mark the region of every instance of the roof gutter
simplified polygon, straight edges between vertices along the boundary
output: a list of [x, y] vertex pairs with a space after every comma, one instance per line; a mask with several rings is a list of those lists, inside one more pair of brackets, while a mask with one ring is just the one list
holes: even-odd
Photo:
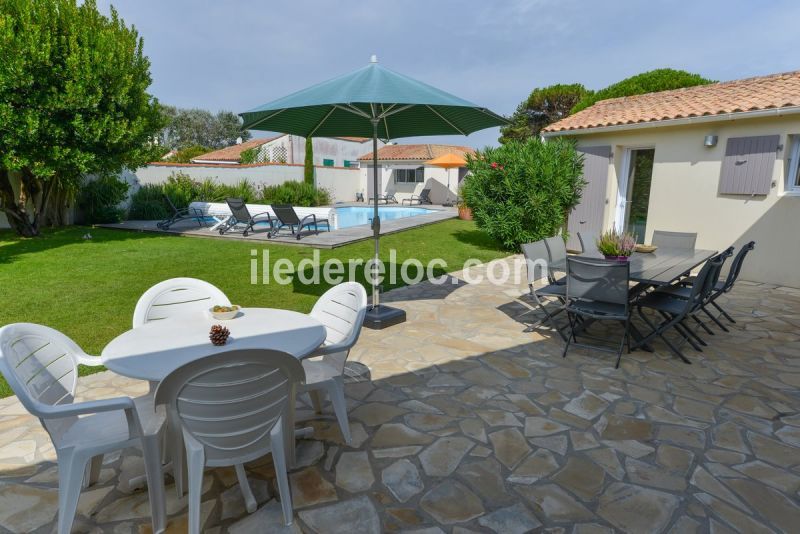
[[240, 160], [215, 160], [195, 159], [191, 159], [191, 163], [199, 164], [212, 165], [220, 164], [231, 165], [240, 164]]
[[789, 107], [775, 108], [763, 110], [750, 111], [688, 117], [628, 124], [623, 124], [580, 129], [543, 132], [542, 137], [546, 138], [562, 136], [576, 136], [610, 132], [634, 130], [661, 127], [665, 127], [728, 121], [734, 121], [742, 119], [749, 119], [775, 117], [800, 114], [800, 106], [793, 106]]

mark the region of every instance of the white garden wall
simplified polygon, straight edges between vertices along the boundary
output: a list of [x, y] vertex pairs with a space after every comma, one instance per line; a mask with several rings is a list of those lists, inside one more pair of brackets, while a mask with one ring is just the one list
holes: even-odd
[[[220, 183], [231, 185], [245, 179], [257, 185], [278, 185], [290, 180], [303, 181], [304, 167], [300, 165], [284, 164], [226, 165], [173, 164], [155, 163], [145, 166], [126, 176], [135, 189], [138, 185], [164, 183], [172, 174], [183, 173], [195, 180], [213, 179]], [[316, 166], [315, 171], [317, 187], [324, 188], [330, 192], [332, 202], [354, 201], [357, 193], [361, 188], [360, 170], [335, 167]]]

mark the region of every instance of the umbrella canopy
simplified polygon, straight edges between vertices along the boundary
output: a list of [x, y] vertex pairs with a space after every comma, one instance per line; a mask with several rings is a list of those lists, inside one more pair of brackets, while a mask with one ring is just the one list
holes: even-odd
[[418, 81], [382, 67], [373, 56], [373, 61], [363, 68], [297, 92], [240, 114], [244, 121], [243, 128], [288, 133], [306, 137], [326, 137], [349, 136], [373, 137], [377, 126], [377, 138], [392, 139], [415, 136], [459, 134], [464, 135], [483, 129], [507, 124], [505, 119], [487, 109]]
[[[460, 134], [465, 135], [482, 129], [507, 124], [507, 120], [485, 108], [380, 66], [373, 55], [370, 63], [365, 67], [265, 104], [240, 114], [244, 121], [243, 128], [286, 133], [307, 137], [326, 137], [353, 136], [373, 138], [373, 195], [374, 199], [372, 227], [375, 244], [374, 270], [379, 260], [380, 221], [378, 207], [378, 139], [392, 139], [416, 136]], [[401, 310], [379, 305], [379, 293], [376, 280], [373, 276], [372, 304], [363, 323], [368, 327], [381, 328], [404, 321], [406, 315]]]
[[466, 162], [464, 158], [458, 155], [451, 153], [446, 154], [425, 162], [427, 164], [447, 169], [463, 167], [466, 166]]

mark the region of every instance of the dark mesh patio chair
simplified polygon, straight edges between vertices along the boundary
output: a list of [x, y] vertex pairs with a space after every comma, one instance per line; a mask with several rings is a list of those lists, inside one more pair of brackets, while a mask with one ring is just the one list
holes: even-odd
[[243, 236], [247, 236], [253, 230], [255, 225], [261, 223], [265, 223], [269, 224], [270, 232], [274, 229], [274, 219], [269, 212], [264, 212], [253, 215], [251, 215], [244, 200], [240, 198], [227, 198], [226, 202], [231, 212], [231, 216], [219, 227], [219, 234], [223, 235], [228, 231], [243, 226]]
[[[563, 326], [559, 326], [555, 320], [556, 316], [564, 311], [563, 304], [567, 286], [548, 283], [542, 287], [536, 288], [537, 282], [543, 279], [547, 280], [547, 273], [549, 261], [549, 255], [544, 241], [522, 244], [522, 251], [525, 258], [527, 271], [527, 278], [530, 294], [537, 308], [543, 313], [544, 317], [530, 326], [528, 331], [532, 331], [537, 326], [545, 321], [557, 331], [565, 342], [567, 338]], [[546, 308], [546, 304], [550, 303], [550, 299], [556, 299], [559, 303], [558, 307], [552, 312]]]
[[584, 255], [599, 256], [600, 254], [597, 248], [597, 240], [598, 236], [594, 233], [577, 232], [577, 237], [581, 246], [581, 253]]
[[[717, 281], [708, 300], [708, 305], [712, 306], [718, 310], [722, 316], [732, 323], [737, 322], [715, 301], [722, 295], [731, 291], [739, 275], [745, 258], [750, 251], [754, 250], [755, 246], [755, 241], [750, 241], [741, 248], [732, 261], [730, 268], [724, 281]], [[694, 281], [694, 277], [689, 277], [683, 282], [690, 286]], [[718, 322], [714, 321], [726, 331], [728, 330]]]
[[652, 237], [651, 244], [662, 248], [694, 250], [698, 233], [675, 232], [655, 230]]
[[275, 237], [282, 227], [290, 227], [292, 235], [296, 237], [297, 241], [301, 239], [301, 232], [303, 228], [314, 228], [315, 233], [319, 234], [319, 225], [324, 224], [327, 230], [330, 231], [329, 221], [325, 218], [319, 218], [314, 214], [308, 215], [300, 219], [292, 205], [272, 205], [271, 207], [277, 218], [277, 223], [271, 232], [269, 237]]
[[[673, 328], [682, 336], [682, 342], [689, 342], [697, 351], [702, 351], [699, 343], [705, 344], [686, 322], [687, 318], [698, 311], [702, 303], [712, 289], [715, 275], [718, 279], [722, 264], [722, 259], [715, 257], [706, 262], [695, 279], [688, 298], [678, 298], [662, 292], [652, 292], [637, 301], [637, 309], [638, 313], [645, 323], [651, 328], [651, 332], [637, 342], [637, 346], [643, 346], [656, 337], [661, 338], [667, 345], [673, 353], [686, 363], [691, 363], [676, 344], [664, 335]], [[658, 324], [654, 322], [644, 313], [644, 309], [649, 309], [661, 316], [662, 320]]]
[[415, 201], [419, 204], [433, 204], [429, 197], [430, 191], [432, 191], [428, 188], [426, 188], [421, 191], [419, 195], [412, 194], [410, 198], [401, 200], [404, 205], [407, 201], [411, 206]]
[[[623, 262], [581, 257], [568, 257], [567, 262], [566, 291], [566, 311], [569, 318], [570, 332], [563, 353], [564, 358], [572, 345], [617, 353], [615, 368], [619, 367], [623, 348], [627, 345], [630, 352], [630, 309], [628, 292], [630, 273], [630, 265], [628, 261]], [[586, 330], [590, 323], [595, 321], [612, 321], [622, 323], [624, 330], [618, 349], [578, 342], [577, 336], [596, 340], [601, 338], [587, 335]]]
[[[565, 242], [561, 236], [555, 236], [544, 239], [544, 241], [547, 248], [550, 264], [555, 265], [563, 265], [566, 269], [567, 252]], [[564, 277], [557, 279], [551, 270], [548, 274], [548, 277], [551, 283], [558, 284], [566, 284], [566, 278]]]
[[[719, 321], [718, 317], [711, 313], [707, 306], [711, 304], [713, 298], [717, 295], [723, 284], [719, 279], [722, 266], [727, 259], [733, 255], [734, 247], [732, 246], [714, 257], [723, 260], [719, 270], [716, 274], [716, 278], [712, 290], [700, 305], [700, 310], [724, 331], [729, 332], [728, 328]], [[680, 298], [689, 298], [691, 294], [691, 288], [692, 282], [682, 281], [681, 285], [666, 287], [656, 291]], [[692, 315], [693, 319], [709, 334], [714, 334], [696, 315]]]
[[173, 213], [155, 225], [162, 230], [167, 230], [175, 223], [186, 220], [195, 220], [198, 224], [198, 226], [206, 226], [205, 217], [204, 213], [200, 209], [189, 207], [182, 209], [178, 209], [172, 201], [167, 195], [162, 195], [163, 198], [168, 207]]

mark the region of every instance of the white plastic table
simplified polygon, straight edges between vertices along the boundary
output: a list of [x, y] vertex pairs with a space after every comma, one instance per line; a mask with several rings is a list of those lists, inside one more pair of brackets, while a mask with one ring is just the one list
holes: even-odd
[[[287, 310], [264, 308], [242, 308], [239, 315], [232, 320], [218, 321], [205, 312], [151, 322], [123, 333], [110, 342], [102, 351], [101, 360], [104, 366], [123, 376], [155, 382], [159, 382], [180, 366], [203, 357], [225, 351], [256, 348], [280, 350], [301, 358], [308, 356], [324, 341], [326, 334], [324, 326], [317, 320], [307, 315]], [[224, 346], [214, 346], [209, 339], [209, 331], [215, 323], [225, 326], [232, 332]]]
[[[178, 367], [200, 358], [225, 351], [244, 349], [270, 349], [284, 351], [300, 359], [310, 355], [326, 338], [326, 328], [317, 320], [307, 315], [287, 310], [264, 308], [242, 308], [239, 315], [232, 320], [222, 321], [214, 319], [206, 312], [151, 322], [123, 333], [110, 342], [102, 351], [101, 360], [104, 366], [120, 375], [150, 381], [152, 388]], [[225, 345], [217, 347], [210, 342], [209, 331], [214, 324], [225, 325], [232, 332]], [[287, 432], [287, 457], [292, 465], [294, 457], [294, 436]], [[289, 410], [288, 428], [294, 428], [293, 405]]]

